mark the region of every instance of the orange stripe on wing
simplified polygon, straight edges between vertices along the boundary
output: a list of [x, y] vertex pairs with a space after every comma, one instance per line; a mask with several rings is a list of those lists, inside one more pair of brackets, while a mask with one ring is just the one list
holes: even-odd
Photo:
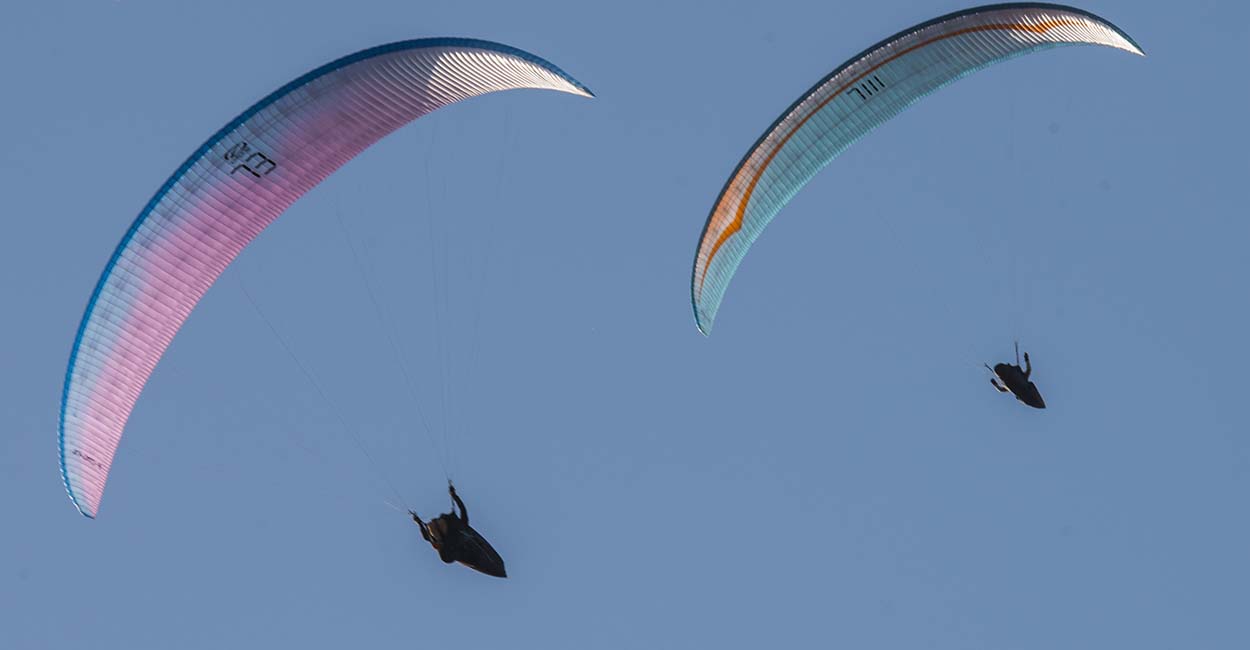
[[907, 54], [936, 42], [974, 32], [989, 31], [1017, 30], [1038, 33], [1044, 33], [1056, 27], [1077, 25], [1081, 22], [1065, 19], [1057, 19], [1033, 25], [1018, 23], [1000, 23], [971, 27], [934, 37], [905, 49], [878, 63], [845, 84], [812, 110], [789, 131], [769, 154], [758, 168], [741, 199], [734, 219], [720, 234], [706, 259], [700, 278], [699, 294], [701, 296], [706, 274], [716, 254], [728, 238], [741, 229], [743, 222], [746, 208], [761, 177], [773, 159], [793, 136], [813, 117], [831, 102], [851, 87], [881, 67]]

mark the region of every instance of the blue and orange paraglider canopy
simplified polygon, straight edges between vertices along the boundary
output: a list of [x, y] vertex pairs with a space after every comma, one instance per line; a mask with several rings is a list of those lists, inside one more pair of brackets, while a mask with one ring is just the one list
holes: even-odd
[[699, 241], [693, 266], [691, 294], [696, 324], [705, 335], [710, 332], [729, 282], [750, 247], [780, 210], [824, 167], [854, 142], [928, 94], [972, 72], [1010, 58], [1064, 45], [1102, 45], [1142, 55], [1136, 43], [1117, 27], [1099, 17], [1079, 9], [1033, 2], [979, 7], [939, 17], [903, 31], [865, 50], [834, 70], [791, 105], [760, 137], [726, 182], [711, 211]]

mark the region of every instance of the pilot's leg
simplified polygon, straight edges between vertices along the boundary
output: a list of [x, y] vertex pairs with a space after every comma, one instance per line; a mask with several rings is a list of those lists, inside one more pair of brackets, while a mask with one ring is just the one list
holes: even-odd
[[993, 378], [990, 379], [992, 385], [1000, 392], [1004, 393], [1008, 392], [1008, 389], [1002, 386]]

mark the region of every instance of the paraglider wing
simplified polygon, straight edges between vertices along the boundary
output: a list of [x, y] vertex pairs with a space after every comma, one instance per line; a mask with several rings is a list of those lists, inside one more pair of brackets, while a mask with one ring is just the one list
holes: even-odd
[[692, 300], [697, 326], [705, 335], [710, 332], [726, 288], [750, 246], [779, 211], [822, 168], [863, 135], [933, 91], [979, 69], [1016, 56], [1063, 45], [1087, 44], [1109, 46], [1142, 55], [1140, 48], [1119, 28], [1093, 14], [1075, 8], [1047, 4], [1023, 3], [979, 7], [937, 18], [894, 35], [844, 63], [791, 105], [756, 142], [727, 181], [711, 211], [698, 244], [692, 278]]
[[584, 86], [548, 62], [518, 49], [484, 41], [448, 38], [405, 41], [364, 50], [315, 69], [270, 94], [221, 129], [190, 156], [161, 187], [132, 224], [109, 261], [89, 301], [73, 346], [63, 390], [58, 433], [61, 469], [69, 495], [82, 514], [94, 518], [124, 425], [149, 375], [189, 313], [230, 262], [292, 203], [352, 158], [395, 129], [440, 107], [490, 92], [523, 88], [546, 89], [593, 97]]

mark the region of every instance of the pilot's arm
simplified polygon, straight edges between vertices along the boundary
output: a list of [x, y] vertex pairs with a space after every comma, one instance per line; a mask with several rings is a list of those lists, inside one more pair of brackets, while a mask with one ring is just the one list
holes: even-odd
[[459, 517], [464, 524], [468, 525], [469, 521], [466, 508], [462, 500], [458, 496], [453, 485], [449, 484], [449, 492], [456, 506], [458, 506], [460, 513]]

